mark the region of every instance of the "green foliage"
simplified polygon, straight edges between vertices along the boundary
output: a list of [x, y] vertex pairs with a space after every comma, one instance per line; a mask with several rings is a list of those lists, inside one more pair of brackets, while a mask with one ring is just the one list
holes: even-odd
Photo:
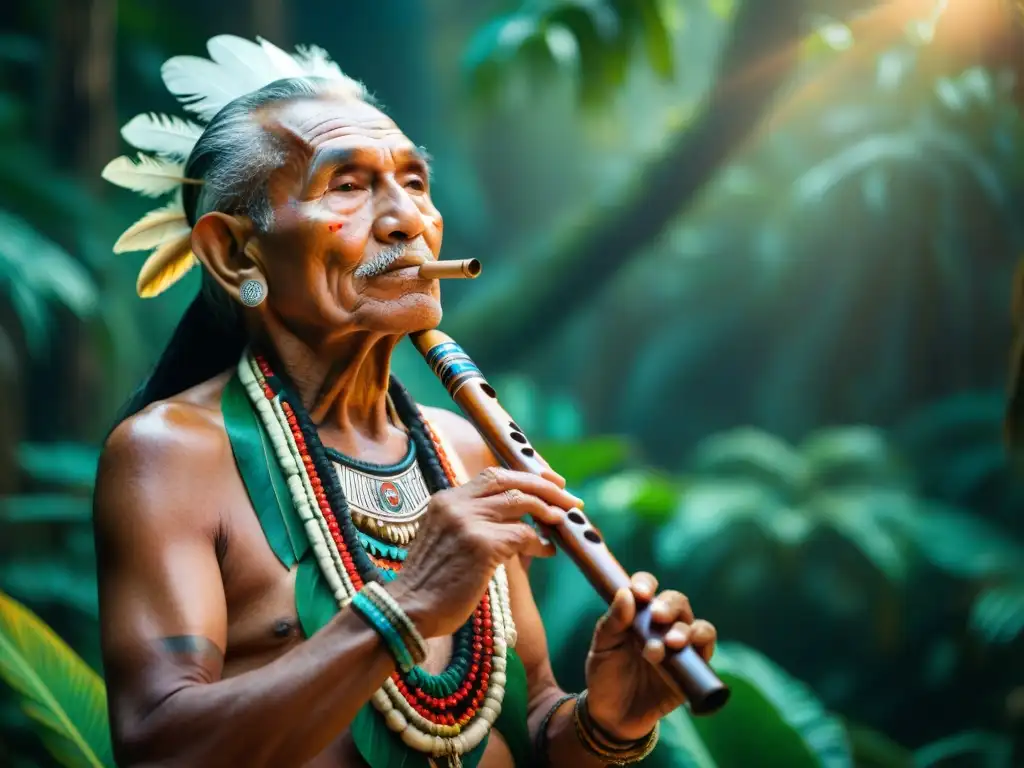
[[[925, 66], [928, 45], [902, 40], [878, 56], [861, 54], [858, 45], [811, 63], [773, 115], [771, 128], [721, 172], [701, 203], [679, 219], [660, 244], [624, 265], [616, 284], [594, 303], [588, 335], [608, 342], [592, 347], [573, 383], [586, 394], [584, 415], [594, 431], [627, 433], [649, 455], [672, 466], [698, 438], [729, 425], [751, 423], [792, 439], [824, 423], [890, 423], [923, 400], [993, 383], [993, 361], [1005, 354], [1009, 276], [1020, 248], [1021, 123], [1008, 73], [975, 67], [936, 79]], [[670, 430], [658, 403], [701, 402]], [[824, 26], [818, 34], [831, 39], [842, 36]]]
[[[817, 430], [796, 446], [761, 430], [745, 428], [709, 436], [694, 449], [682, 475], [674, 476], [627, 464], [607, 471], [595, 455], [594, 476], [576, 487], [612, 549], [628, 569], [652, 569], [664, 587], [682, 588], [725, 637], [753, 645], [815, 688], [828, 704], [878, 723], [891, 716], [877, 698], [890, 699], [893, 707], [914, 706], [922, 712], [934, 704], [914, 697], [909, 681], [927, 691], [958, 690], [960, 669], [979, 648], [1010, 647], [1024, 630], [1023, 549], [995, 527], [968, 512], [920, 495], [916, 468], [888, 434], [879, 429], [859, 426]], [[534, 563], [533, 575], [557, 673], [567, 686], [583, 685], [581, 664], [591, 637], [579, 628], [593, 626], [605, 607], [567, 557]], [[856, 745], [864, 766], [910, 766], [910, 754], [871, 730], [857, 729]], [[902, 690], [879, 689], [875, 669], [897, 669]], [[852, 666], [865, 671], [865, 677], [845, 675]], [[572, 446], [563, 446], [561, 453], [573, 456]], [[581, 442], [579, 458], [589, 455]]]
[[83, 319], [94, 311], [98, 299], [96, 287], [86, 270], [66, 252], [14, 214], [0, 210], [0, 283], [19, 318], [26, 342], [31, 352], [37, 355], [41, 353], [49, 340], [51, 329], [51, 319], [47, 304], [55, 304], [71, 311]]
[[56, 443], [42, 444], [25, 442], [18, 447], [18, 456], [20, 467], [27, 477], [37, 483], [58, 485], [65, 488], [74, 487], [91, 490], [96, 477], [99, 455], [99, 449], [94, 446], [71, 443]]
[[1010, 768], [1013, 764], [1012, 746], [1007, 738], [991, 733], [971, 731], [954, 735], [926, 746], [917, 751], [914, 756], [914, 768]]
[[673, 11], [672, 4], [661, 0], [551, 0], [526, 4], [514, 13], [496, 18], [478, 31], [469, 45], [464, 60], [464, 67], [474, 93], [479, 97], [492, 98], [517, 65], [528, 71], [528, 89], [533, 89], [557, 72], [568, 72], [575, 76], [581, 101], [588, 106], [603, 105], [625, 81], [634, 48], [641, 48], [652, 70], [665, 79], [673, 78], [676, 66], [667, 17]]
[[713, 717], [692, 719], [682, 710], [672, 713], [662, 723], [662, 747], [657, 750], [644, 766], [684, 766], [688, 768], [744, 768], [755, 765], [776, 765], [788, 768], [849, 768], [853, 765], [844, 727], [834, 716], [830, 715], [808, 689], [762, 655], [745, 646], [725, 642], [715, 653], [714, 668], [732, 692], [729, 704]]
[[23, 697], [23, 709], [32, 720], [49, 752], [66, 768], [102, 768], [114, 765], [110, 743], [105, 691], [101, 679], [55, 634], [32, 613], [6, 595], [0, 594], [0, 676]]

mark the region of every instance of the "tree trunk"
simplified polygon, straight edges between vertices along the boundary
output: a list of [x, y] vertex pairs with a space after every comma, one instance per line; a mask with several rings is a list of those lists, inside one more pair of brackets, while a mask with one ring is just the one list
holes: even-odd
[[631, 185], [610, 199], [596, 201], [589, 210], [535, 250], [513, 260], [501, 275], [492, 274], [485, 284], [491, 288], [467, 295], [445, 327], [486, 370], [509, 368], [534, 346], [537, 339], [551, 335], [614, 276], [628, 255], [654, 242], [668, 224], [690, 205], [727, 159], [747, 139], [768, 110], [776, 93], [789, 77], [797, 60], [802, 0], [746, 1], [738, 13], [724, 56], [717, 86], [698, 121], [678, 134], [664, 153], [645, 164]]
[[44, 114], [47, 121], [45, 128], [50, 147], [59, 165], [79, 172], [98, 189], [102, 188], [99, 171], [118, 150], [118, 139], [114, 89], [114, 56], [117, 8], [116, 0], [61, 0], [54, 14], [49, 95], [50, 101]]
[[[74, 174], [98, 195], [104, 194], [110, 186], [100, 178], [100, 170], [119, 150], [118, 124], [115, 103], [115, 74], [114, 61], [117, 13], [117, 0], [59, 0], [53, 16], [47, 103], [43, 115], [43, 132], [56, 165]], [[93, 425], [95, 393], [102, 384], [102, 373], [90, 362], [87, 329], [61, 311], [54, 336], [56, 371], [35, 381], [32, 433], [45, 439], [59, 433], [75, 439], [89, 434]], [[74, 253], [77, 243], [61, 242]]]

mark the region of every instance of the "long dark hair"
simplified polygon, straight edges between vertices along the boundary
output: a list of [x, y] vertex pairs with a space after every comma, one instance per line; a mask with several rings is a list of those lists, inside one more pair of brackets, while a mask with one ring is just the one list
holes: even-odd
[[[279, 80], [229, 103], [212, 119], [197, 142], [186, 164], [185, 177], [204, 181], [202, 185], [183, 184], [183, 201], [189, 224], [193, 226], [200, 215], [213, 210], [248, 216], [259, 230], [270, 226], [272, 216], [266, 194], [266, 183], [273, 170], [282, 164], [286, 150], [273, 136], [261, 129], [252, 118], [255, 111], [268, 106], [300, 98], [318, 96], [329, 87], [328, 81], [310, 77]], [[129, 398], [120, 411], [114, 426], [156, 402], [164, 400], [218, 375], [236, 364], [247, 343], [247, 336], [240, 311], [204, 269], [201, 289], [184, 314], [151, 373]]]

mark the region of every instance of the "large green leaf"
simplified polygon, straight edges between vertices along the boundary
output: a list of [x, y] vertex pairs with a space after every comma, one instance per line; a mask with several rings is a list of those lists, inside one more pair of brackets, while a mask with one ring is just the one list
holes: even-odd
[[23, 708], [33, 721], [48, 750], [65, 768], [102, 768], [114, 766], [107, 716], [106, 693], [101, 679], [47, 626], [23, 606], [6, 595], [0, 594], [0, 676], [23, 697]]
[[753, 649], [728, 642], [716, 651], [713, 667], [732, 692], [729, 704], [711, 718], [693, 718], [682, 708], [663, 718], [661, 744], [644, 765], [653, 768], [750, 768], [754, 766], [776, 766], [788, 768], [853, 768], [852, 753], [842, 724], [827, 712], [810, 690]]
[[694, 726], [719, 768], [743, 768], [765, 764], [765, 755], [771, 755], [771, 764], [793, 768], [853, 768], [851, 751], [842, 723], [828, 712], [808, 688], [751, 648], [736, 644], [725, 643], [716, 651], [713, 667], [732, 692], [729, 703], [716, 716], [694, 719]]
[[677, 709], [661, 721], [661, 736], [656, 750], [643, 764], [644, 768], [722, 768], [711, 754], [698, 733], [690, 716], [682, 709]]

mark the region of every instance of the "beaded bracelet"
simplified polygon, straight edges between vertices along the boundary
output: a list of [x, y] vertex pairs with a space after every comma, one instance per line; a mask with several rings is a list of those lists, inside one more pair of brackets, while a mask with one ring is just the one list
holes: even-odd
[[364, 586], [362, 591], [389, 619], [401, 635], [405, 645], [415, 664], [421, 664], [427, 657], [427, 643], [412, 621], [389, 592], [382, 586], [375, 582], [368, 582]]
[[414, 667], [415, 663], [400, 634], [394, 625], [372, 600], [360, 591], [354, 595], [351, 601], [351, 605], [381, 636], [403, 672], [407, 672]]
[[577, 699], [577, 694], [567, 694], [560, 697], [547, 712], [542, 720], [536, 737], [535, 750], [535, 756], [540, 765], [548, 766], [549, 762], [547, 754], [548, 740], [547, 730], [551, 720], [558, 711], [567, 701]]
[[609, 734], [605, 733], [590, 719], [587, 707], [587, 690], [578, 696], [574, 710], [574, 719], [576, 734], [586, 750], [610, 765], [624, 766], [640, 762], [651, 754], [658, 742], [660, 731], [660, 722], [654, 728], [646, 737], [632, 742], [622, 742], [612, 739]]

